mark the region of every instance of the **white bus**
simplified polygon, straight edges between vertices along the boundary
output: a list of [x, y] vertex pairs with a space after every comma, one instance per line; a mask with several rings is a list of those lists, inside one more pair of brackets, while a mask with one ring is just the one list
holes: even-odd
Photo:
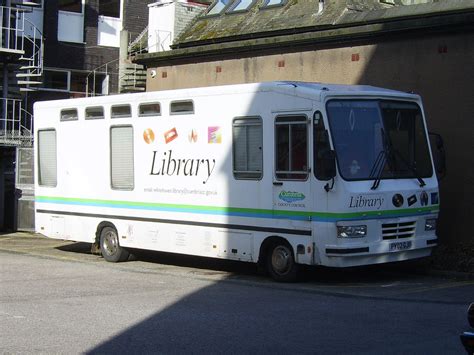
[[299, 265], [323, 265], [331, 267], [344, 267], [392, 262], [428, 256], [437, 243], [436, 226], [439, 209], [438, 185], [421, 100], [418, 95], [366, 86], [351, 86], [296, 82], [269, 82], [41, 102], [35, 104], [35, 204], [36, 232], [52, 238], [93, 243], [99, 246], [105, 260], [114, 262], [127, 260], [131, 248], [262, 263], [277, 281], [291, 281], [295, 279]]

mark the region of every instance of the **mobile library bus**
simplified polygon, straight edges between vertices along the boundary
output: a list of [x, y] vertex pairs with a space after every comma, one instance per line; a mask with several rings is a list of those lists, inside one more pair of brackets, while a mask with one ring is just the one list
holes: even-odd
[[437, 242], [436, 225], [439, 209], [438, 185], [421, 100], [418, 95], [366, 86], [351, 86], [296, 82], [271, 82], [40, 102], [34, 106], [36, 163], [35, 170], [36, 231], [48, 237], [98, 244], [105, 260], [114, 262], [127, 260], [131, 248], [262, 263], [277, 281], [294, 281], [300, 264], [343, 267], [391, 262], [428, 256]]

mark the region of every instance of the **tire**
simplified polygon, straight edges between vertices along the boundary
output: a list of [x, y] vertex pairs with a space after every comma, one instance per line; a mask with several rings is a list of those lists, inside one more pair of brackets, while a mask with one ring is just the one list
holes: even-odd
[[129, 256], [129, 252], [123, 248], [119, 244], [119, 240], [117, 232], [114, 228], [110, 227], [106, 227], [102, 229], [100, 237], [100, 247], [101, 253], [105, 260], [109, 262], [122, 262], [127, 260]]
[[297, 280], [298, 272], [298, 266], [295, 262], [294, 254], [290, 244], [283, 242], [276, 242], [270, 247], [266, 258], [267, 270], [272, 278], [276, 281], [281, 282], [294, 282]]

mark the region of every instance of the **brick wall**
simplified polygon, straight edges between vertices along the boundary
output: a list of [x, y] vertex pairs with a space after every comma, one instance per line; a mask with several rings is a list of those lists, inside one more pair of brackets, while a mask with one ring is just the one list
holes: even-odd
[[130, 36], [132, 40], [142, 32], [148, 24], [148, 6], [146, 5], [156, 2], [155, 0], [124, 0], [124, 29], [128, 31]]

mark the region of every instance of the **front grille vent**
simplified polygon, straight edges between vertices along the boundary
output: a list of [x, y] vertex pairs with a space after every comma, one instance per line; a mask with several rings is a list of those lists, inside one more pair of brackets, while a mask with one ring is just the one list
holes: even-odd
[[407, 238], [414, 237], [415, 233], [416, 221], [409, 221], [411, 222], [394, 223], [390, 223], [382, 224], [382, 234], [383, 240], [389, 240]]

